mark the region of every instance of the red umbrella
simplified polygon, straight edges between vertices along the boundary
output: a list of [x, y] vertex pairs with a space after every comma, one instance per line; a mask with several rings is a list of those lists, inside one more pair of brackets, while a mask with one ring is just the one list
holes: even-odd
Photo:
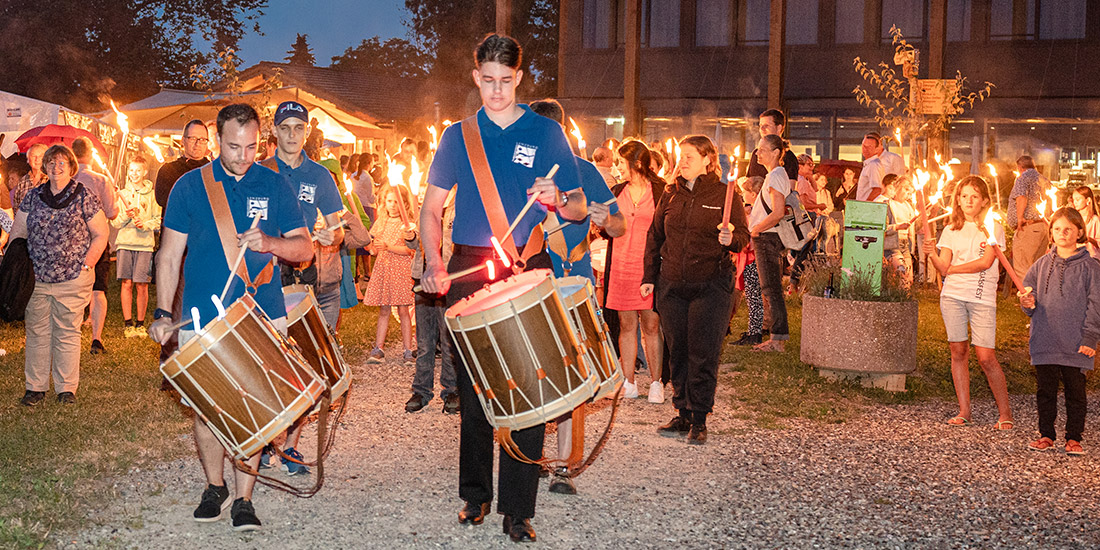
[[36, 144], [52, 145], [62, 143], [71, 147], [75, 138], [83, 136], [89, 138], [96, 149], [106, 158], [107, 151], [97, 137], [89, 131], [68, 125], [49, 124], [31, 129], [19, 136], [15, 141], [20, 152], [26, 152], [32, 146]]

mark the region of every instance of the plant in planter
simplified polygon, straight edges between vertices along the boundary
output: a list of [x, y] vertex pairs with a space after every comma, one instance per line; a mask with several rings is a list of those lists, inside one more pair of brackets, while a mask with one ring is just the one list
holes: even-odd
[[815, 262], [804, 271], [802, 282], [804, 288], [800, 358], [802, 362], [818, 367], [820, 375], [834, 379], [858, 378], [864, 386], [877, 387], [891, 391], [905, 391], [905, 375], [916, 369], [918, 310], [915, 291], [905, 285], [899, 274], [889, 269], [883, 269], [881, 289], [876, 293], [868, 275], [858, 271], [846, 272], [835, 259]]

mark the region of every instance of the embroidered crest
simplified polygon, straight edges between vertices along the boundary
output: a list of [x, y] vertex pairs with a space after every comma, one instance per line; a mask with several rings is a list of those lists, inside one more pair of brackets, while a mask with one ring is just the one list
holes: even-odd
[[302, 182], [299, 189], [298, 200], [306, 203], [314, 204], [314, 202], [316, 191], [316, 185]]
[[512, 162], [519, 164], [532, 169], [537, 151], [537, 147], [520, 143], [517, 143], [513, 154]]
[[247, 202], [247, 215], [250, 219], [259, 216], [261, 220], [268, 220], [268, 209], [269, 199], [266, 197], [248, 197]]

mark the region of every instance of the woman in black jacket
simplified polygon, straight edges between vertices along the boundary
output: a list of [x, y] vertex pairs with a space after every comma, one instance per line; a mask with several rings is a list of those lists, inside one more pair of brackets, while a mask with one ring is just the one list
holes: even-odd
[[657, 430], [663, 435], [673, 437], [687, 435], [688, 444], [703, 444], [707, 439], [706, 416], [712, 411], [717, 381], [717, 367], [728, 322], [735, 270], [730, 256], [749, 242], [747, 222], [739, 193], [735, 191], [729, 226], [721, 227], [727, 185], [721, 184], [716, 149], [708, 137], [698, 135], [685, 137], [680, 143], [681, 155], [674, 183], [669, 185], [658, 204], [647, 239], [642, 294], [647, 295], [657, 289], [657, 307], [661, 313], [661, 325], [669, 348], [674, 405], [679, 415]]

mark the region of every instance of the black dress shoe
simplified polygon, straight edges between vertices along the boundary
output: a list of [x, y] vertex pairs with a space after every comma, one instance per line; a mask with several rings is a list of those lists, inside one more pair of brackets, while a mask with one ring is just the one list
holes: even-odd
[[491, 503], [489, 502], [479, 504], [466, 502], [464, 507], [460, 512], [458, 517], [460, 525], [468, 523], [474, 525], [478, 525], [482, 523], [485, 517], [491, 510]]
[[762, 334], [750, 334], [747, 332], [743, 332], [740, 338], [736, 341], [732, 342], [732, 345], [740, 346], [749, 345], [756, 345], [762, 343]]
[[691, 423], [689, 419], [683, 416], [676, 416], [671, 421], [664, 425], [659, 427], [657, 430], [660, 435], [668, 437], [681, 437], [691, 429]]
[[705, 443], [707, 439], [707, 429], [705, 424], [692, 424], [687, 439], [687, 443], [695, 445], [701, 445]]
[[513, 542], [536, 542], [536, 534], [530, 522], [530, 518], [521, 518], [514, 521], [511, 515], [505, 515], [503, 521], [503, 529], [504, 533], [508, 534]]

